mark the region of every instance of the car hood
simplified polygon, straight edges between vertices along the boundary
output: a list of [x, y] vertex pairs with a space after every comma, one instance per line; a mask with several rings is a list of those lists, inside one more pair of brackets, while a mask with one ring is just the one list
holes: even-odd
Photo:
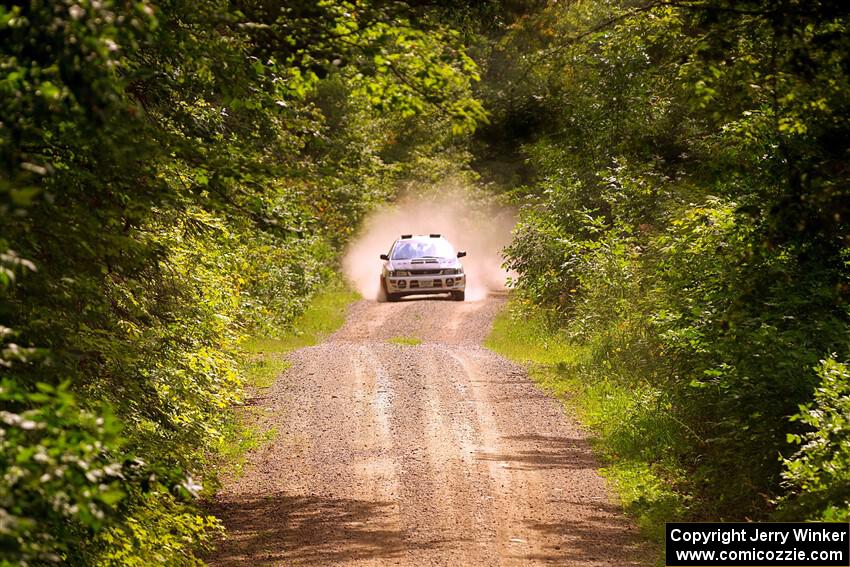
[[431, 258], [427, 259], [395, 260], [388, 262], [388, 269], [393, 270], [406, 270], [429, 269], [437, 269], [456, 268], [461, 266], [460, 261], [456, 258]]

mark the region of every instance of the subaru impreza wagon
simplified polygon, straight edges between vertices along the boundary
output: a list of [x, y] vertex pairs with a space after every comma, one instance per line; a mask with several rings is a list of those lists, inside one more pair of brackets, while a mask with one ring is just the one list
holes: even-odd
[[461, 301], [465, 299], [466, 276], [459, 258], [466, 256], [466, 252], [458, 251], [440, 234], [417, 235], [405, 234], [395, 241], [387, 254], [381, 254], [380, 257], [384, 262], [381, 275], [381, 295], [388, 301], [396, 301], [403, 296], [423, 294], [450, 294], [453, 300]]

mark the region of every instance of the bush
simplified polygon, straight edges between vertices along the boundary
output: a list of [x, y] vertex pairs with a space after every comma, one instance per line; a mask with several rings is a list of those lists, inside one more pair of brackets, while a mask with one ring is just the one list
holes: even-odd
[[491, 132], [517, 131], [518, 108], [533, 131], [525, 133], [512, 158], [526, 165], [524, 184], [509, 189], [524, 209], [506, 258], [523, 303], [540, 304], [589, 357], [589, 364], [569, 367], [591, 389], [615, 391], [609, 410], [622, 418], [602, 427], [608, 441], [650, 461], [653, 453], [663, 454], [670, 481], [688, 502], [693, 519], [769, 518], [787, 488], [778, 455], [791, 452], [786, 434], [800, 433], [786, 418], [809, 402], [822, 377], [810, 370], [829, 352], [844, 360], [848, 354], [847, 177], [833, 173], [844, 169], [847, 129], [848, 89], [833, 86], [850, 82], [847, 42], [850, 13], [846, 5], [827, 1], [810, 2], [804, 11], [762, 0], [750, 2], [746, 11], [728, 10], [728, 2], [712, 1], [691, 6], [634, 7], [630, 3], [579, 1], [533, 9], [506, 31], [497, 51], [499, 84], [486, 93], [503, 124], [493, 124]]
[[783, 483], [788, 491], [779, 501], [783, 514], [788, 517], [803, 517], [820, 519], [827, 521], [846, 522], [850, 520], [850, 365], [830, 359], [821, 362], [817, 370], [821, 380], [814, 393], [814, 402], [799, 406], [799, 412], [790, 418], [808, 427], [804, 433], [788, 433], [788, 441], [801, 446], [794, 454], [782, 460], [785, 469], [782, 474]]
[[121, 451], [123, 443], [118, 422], [106, 406], [96, 413], [81, 409], [65, 383], [55, 387], [40, 382], [34, 392], [23, 391], [8, 379], [0, 383], [0, 429], [0, 531], [0, 558], [13, 557], [24, 563], [58, 562], [63, 557], [78, 555], [96, 530], [110, 522], [125, 494], [123, 484], [125, 477], [142, 464], [126, 461]]
[[276, 334], [303, 310], [311, 295], [334, 272], [338, 251], [368, 209], [392, 195], [398, 182], [422, 169], [431, 174], [485, 115], [470, 89], [478, 74], [455, 33], [401, 2], [388, 6], [359, 3], [355, 11], [348, 2], [292, 2], [271, 7], [248, 2], [165, 0], [61, 0], [0, 5], [0, 270], [0, 365], [3, 369], [4, 434], [0, 468], [0, 563], [63, 562], [74, 564], [193, 564], [195, 551], [219, 531], [218, 522], [199, 513], [193, 502], [201, 484], [215, 476], [210, 453], [222, 446], [231, 407], [243, 398], [237, 343], [246, 332]]

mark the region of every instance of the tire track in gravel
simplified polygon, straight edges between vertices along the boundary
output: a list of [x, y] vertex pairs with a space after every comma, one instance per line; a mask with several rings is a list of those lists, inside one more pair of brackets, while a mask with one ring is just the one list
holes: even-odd
[[[633, 527], [610, 500], [584, 435], [563, 408], [531, 383], [524, 369], [480, 346], [504, 299], [492, 296], [484, 301], [462, 303], [430, 299], [385, 303], [361, 301], [351, 307], [346, 325], [322, 344], [292, 353], [292, 366], [259, 402], [266, 411], [261, 427], [278, 429], [274, 442], [250, 454], [244, 475], [225, 484], [211, 507], [228, 528], [228, 535], [210, 561], [214, 565], [238, 565], [249, 562], [261, 565], [640, 565], [648, 563]], [[417, 346], [390, 345], [386, 340], [398, 336], [416, 336], [424, 342]]]

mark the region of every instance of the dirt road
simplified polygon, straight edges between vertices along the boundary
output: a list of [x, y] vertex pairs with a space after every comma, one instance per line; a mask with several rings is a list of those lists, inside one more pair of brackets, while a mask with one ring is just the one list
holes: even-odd
[[[251, 455], [244, 476], [232, 482], [218, 495], [214, 510], [225, 522], [229, 535], [211, 562], [215, 565], [259, 564], [302, 565], [639, 565], [642, 554], [634, 529], [610, 501], [583, 434], [559, 406], [530, 382], [524, 370], [480, 346], [503, 299], [492, 297], [484, 301], [459, 303], [439, 299], [408, 300], [393, 304], [362, 301], [352, 306], [346, 325], [324, 343], [292, 354], [293, 365], [257, 403], [268, 409], [265, 426], [278, 430], [274, 442]], [[393, 337], [419, 337], [422, 345], [404, 346], [386, 342]]]

